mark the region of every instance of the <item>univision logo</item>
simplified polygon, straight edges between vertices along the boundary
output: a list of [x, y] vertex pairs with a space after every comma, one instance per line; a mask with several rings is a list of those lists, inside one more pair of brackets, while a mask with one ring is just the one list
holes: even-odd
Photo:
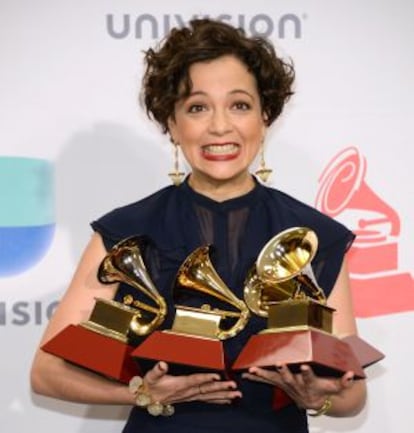
[[52, 164], [46, 160], [22, 157], [0, 156], [0, 277], [7, 277], [19, 274], [33, 267], [46, 253], [53, 238], [55, 227], [54, 211], [53, 172]]
[[[164, 14], [160, 16], [147, 13], [137, 15], [125, 14], [118, 16], [114, 14], [106, 14], [106, 29], [109, 36], [115, 39], [124, 39], [131, 36], [140, 39], [146, 37], [150, 37], [156, 39], [163, 37], [170, 31], [172, 27], [184, 27], [192, 18], [200, 18], [209, 16], [207, 15], [194, 15], [190, 17], [185, 17], [180, 14]], [[214, 17], [217, 20], [230, 23], [238, 27], [245, 29], [247, 33], [253, 36], [269, 37], [276, 36], [280, 39], [288, 38], [301, 39], [303, 32], [302, 30], [303, 20], [307, 18], [307, 14], [299, 15], [292, 13], [288, 13], [275, 17], [267, 14], [261, 13], [250, 16], [239, 14], [236, 15], [224, 13]]]

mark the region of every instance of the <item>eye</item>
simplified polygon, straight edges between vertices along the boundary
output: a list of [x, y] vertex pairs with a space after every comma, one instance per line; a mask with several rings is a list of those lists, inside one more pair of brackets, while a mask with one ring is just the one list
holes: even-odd
[[250, 109], [251, 107], [252, 106], [248, 103], [244, 101], [237, 101], [233, 104], [233, 108], [237, 110], [240, 110], [245, 111]]
[[196, 113], [204, 111], [206, 109], [205, 105], [201, 104], [192, 104], [188, 106], [187, 111], [190, 113]]

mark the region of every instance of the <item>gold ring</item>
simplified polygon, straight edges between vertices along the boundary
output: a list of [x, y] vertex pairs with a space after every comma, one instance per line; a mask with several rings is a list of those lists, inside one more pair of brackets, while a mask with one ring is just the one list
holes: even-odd
[[321, 408], [318, 409], [313, 411], [308, 411], [308, 415], [312, 417], [317, 417], [325, 414], [328, 412], [332, 405], [332, 402], [330, 396], [328, 396], [325, 400]]

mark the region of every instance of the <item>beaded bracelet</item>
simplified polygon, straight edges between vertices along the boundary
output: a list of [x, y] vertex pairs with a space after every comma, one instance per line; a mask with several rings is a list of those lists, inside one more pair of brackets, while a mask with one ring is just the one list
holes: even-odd
[[175, 410], [174, 406], [170, 404], [165, 405], [153, 400], [146, 387], [142, 377], [138, 376], [133, 376], [129, 382], [129, 392], [135, 396], [135, 403], [138, 407], [145, 408], [151, 416], [157, 416], [170, 416], [174, 414]]
[[332, 406], [332, 402], [330, 397], [327, 397], [324, 402], [320, 409], [310, 412], [308, 410], [308, 415], [312, 417], [317, 417], [326, 414]]

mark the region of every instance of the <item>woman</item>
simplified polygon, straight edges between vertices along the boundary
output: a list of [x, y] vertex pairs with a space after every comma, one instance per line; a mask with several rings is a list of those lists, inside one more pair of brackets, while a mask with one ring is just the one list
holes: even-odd
[[[170, 289], [179, 266], [189, 254], [201, 245], [214, 244], [214, 266], [220, 276], [237, 297], [242, 298], [243, 282], [249, 269], [268, 240], [281, 231], [292, 226], [308, 226], [317, 233], [320, 247], [312, 265], [328, 299], [328, 304], [337, 310], [333, 320], [336, 335], [351, 335], [357, 332], [352, 310], [346, 266], [344, 256], [354, 237], [346, 228], [310, 207], [279, 191], [262, 186], [249, 172], [249, 167], [262, 149], [267, 129], [280, 114], [285, 103], [292, 94], [293, 68], [278, 57], [270, 44], [259, 38], [247, 38], [243, 32], [223, 23], [205, 19], [192, 21], [188, 27], [173, 30], [157, 50], [150, 49], [146, 54], [147, 69], [144, 78], [144, 100], [147, 111], [169, 135], [174, 146], [179, 146], [191, 168], [191, 173], [180, 185], [167, 187], [142, 200], [111, 212], [91, 224], [95, 233], [86, 249], [71, 283], [45, 333], [42, 343], [71, 323], [78, 323], [87, 318], [94, 305], [96, 290], [101, 298], [121, 300], [128, 287], [100, 284], [96, 278], [97, 269], [108, 249], [122, 239], [137, 234], [149, 236], [153, 246], [146, 263], [155, 285], [167, 301], [170, 313], [163, 326], [169, 329], [174, 309]], [[359, 413], [365, 402], [365, 385], [363, 381], [353, 381], [353, 372], [348, 372], [338, 379], [317, 377], [309, 366], [303, 365], [299, 373], [293, 374], [285, 364], [272, 371], [254, 367], [230, 380], [223, 380], [214, 373], [199, 373], [180, 376], [169, 374], [167, 363], [160, 362], [143, 376], [146, 395], [166, 406], [175, 405], [175, 415], [170, 417], [155, 417], [137, 406], [133, 408], [124, 431], [163, 432], [248, 432], [261, 428], [275, 432], [308, 432], [306, 409], [333, 416], [347, 416]], [[60, 399], [86, 403], [135, 405], [135, 397], [127, 387], [71, 365], [39, 349], [34, 360], [31, 376], [33, 391]], [[250, 337], [265, 327], [264, 319], [252, 316], [243, 332], [225, 342], [227, 352], [233, 360]], [[292, 400], [277, 411], [272, 400], [275, 387], [284, 391]]]

